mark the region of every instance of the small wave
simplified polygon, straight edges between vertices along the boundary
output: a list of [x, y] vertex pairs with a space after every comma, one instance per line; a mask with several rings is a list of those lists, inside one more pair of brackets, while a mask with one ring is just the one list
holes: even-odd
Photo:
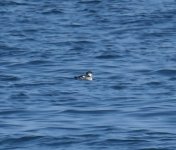
[[83, 0], [78, 3], [87, 4], [98, 4], [102, 1], [98, 0], [89, 0], [87, 1]]
[[9, 115], [14, 114], [26, 112], [23, 110], [1, 110], [0, 114], [3, 115]]
[[100, 145], [106, 147], [109, 145], [113, 145], [116, 146], [118, 144], [137, 144], [143, 142], [149, 142], [146, 140], [136, 138], [132, 139], [128, 139], [118, 138], [120, 139], [113, 138], [109, 138], [104, 140], [91, 142], [88, 144], [95, 145]]
[[122, 143], [120, 142], [125, 143], [123, 142], [128, 143], [135, 143], [144, 142], [148, 142], [146, 140], [140, 139], [116, 139], [110, 138], [112, 139], [108, 139], [103, 142], [108, 144], [112, 145], [110, 144], [115, 144], [116, 146], [116, 143]]
[[96, 58], [101, 59], [112, 59], [122, 57], [119, 55], [108, 54], [104, 54], [102, 55], [96, 56]]
[[121, 85], [117, 85], [110, 87], [115, 90], [122, 90], [127, 88], [127, 86]]
[[83, 27], [85, 25], [77, 23], [73, 23], [68, 26], [75, 27]]
[[46, 10], [41, 13], [44, 14], [61, 14], [64, 13], [60, 10], [57, 10], [55, 7], [54, 9]]
[[150, 74], [152, 71], [153, 70], [147, 69], [137, 69], [136, 72], [147, 74]]
[[145, 83], [146, 85], [153, 86], [157, 86], [162, 85], [162, 83], [158, 81], [153, 81]]
[[0, 4], [0, 6], [13, 6], [16, 5], [14, 6], [21, 5], [28, 5], [25, 3], [20, 2], [8, 1], [1, 1]]
[[12, 75], [0, 75], [0, 81], [19, 81], [21, 79], [19, 77]]
[[15, 99], [13, 100], [18, 99], [22, 99], [23, 100], [28, 98], [30, 97], [26, 94], [22, 92], [19, 93], [10, 95], [9, 99]]
[[5, 128], [10, 129], [16, 129], [18, 127], [22, 127], [22, 125], [13, 125], [15, 124], [1, 122], [0, 124], [0, 128], [4, 128], [5, 130]]
[[5, 44], [0, 44], [0, 50], [1, 48], [0, 54], [3, 55], [4, 55], [4, 53], [9, 55], [10, 54], [13, 52], [19, 53], [18, 52], [22, 49], [17, 48], [19, 47], [12, 46]]
[[176, 70], [174, 69], [163, 69], [156, 71], [156, 73], [161, 75], [168, 76], [176, 76]]
[[13, 68], [24, 68], [29, 67], [33, 66], [31, 67], [36, 66], [34, 67], [45, 66], [43, 65], [47, 66], [45, 65], [51, 66], [49, 65], [53, 62], [49, 60], [32, 60], [30, 61], [22, 62], [12, 63], [8, 65], [8, 67]]
[[46, 64], [50, 63], [50, 61], [42, 60], [35, 60], [27, 62], [27, 64], [36, 65], [42, 64]]
[[70, 110], [66, 110], [61, 113], [65, 113], [78, 114], [104, 114], [116, 112], [116, 110], [106, 110], [100, 109], [102, 110], [82, 110], [78, 109], [80, 110], [76, 109], [78, 110], [72, 109], [68, 109]]
[[80, 139], [73, 137], [68, 136], [60, 137], [55, 138], [57, 137], [51, 137], [49, 136], [47, 137], [43, 140], [43, 144], [48, 146], [52, 146], [50, 145], [54, 146], [58, 146], [63, 145], [61, 146], [67, 145], [74, 144], [78, 142], [78, 139], [80, 142]]
[[40, 139], [43, 137], [41, 136], [25, 136], [21, 137], [10, 137], [12, 138], [9, 137], [7, 138], [2, 141], [0, 141], [1, 144], [8, 144], [6, 143], [13, 144], [18, 144], [26, 142], [30, 142], [34, 140]]
[[77, 40], [79, 41], [74, 41], [71, 43], [78, 44], [95, 44], [95, 42], [94, 41], [86, 40]]
[[175, 81], [176, 81], [176, 77], [173, 77], [168, 80]]
[[[38, 87], [48, 85], [53, 85], [57, 83], [53, 82], [32, 82], [32, 81], [29, 83], [17, 83], [13, 84], [13, 87], [19, 88], [26, 87], [35, 87], [33, 86], [37, 87], [40, 86]], [[23, 95], [23, 94], [22, 93], [22, 95]]]
[[[23, 29], [23, 31], [25, 34], [30, 33], [34, 33], [38, 32], [38, 29], [29, 28], [27, 29]], [[28, 20], [21, 20], [21, 22], [26, 22]]]

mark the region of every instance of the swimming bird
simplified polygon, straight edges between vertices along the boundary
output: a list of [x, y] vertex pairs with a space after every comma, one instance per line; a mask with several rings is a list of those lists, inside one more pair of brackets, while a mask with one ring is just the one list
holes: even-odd
[[89, 81], [93, 80], [93, 75], [92, 71], [87, 71], [85, 75], [76, 76], [75, 79], [80, 80], [91, 80]]

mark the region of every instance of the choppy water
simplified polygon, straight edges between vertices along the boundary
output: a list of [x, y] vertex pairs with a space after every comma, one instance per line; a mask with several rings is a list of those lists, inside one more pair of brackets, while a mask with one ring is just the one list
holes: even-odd
[[[101, 0], [51, 0], [45, 0], [41, 1], [31, 0], [5, 0], [0, 2], [0, 115], [0, 149], [5, 150], [76, 150], [80, 149], [85, 150], [100, 150], [104, 149], [111, 150], [176, 150], [176, 32], [176, 1], [174, 0]], [[95, 80], [91, 81], [78, 81], [73, 79], [74, 76], [85, 72], [90, 69], [94, 72]]]

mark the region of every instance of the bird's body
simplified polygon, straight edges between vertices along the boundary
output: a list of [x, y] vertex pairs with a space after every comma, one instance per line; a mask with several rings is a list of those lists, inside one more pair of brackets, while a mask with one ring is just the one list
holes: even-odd
[[75, 79], [80, 80], [89, 80], [89, 81], [93, 80], [93, 73], [90, 71], [88, 71], [88, 73], [87, 71], [85, 75], [76, 76]]

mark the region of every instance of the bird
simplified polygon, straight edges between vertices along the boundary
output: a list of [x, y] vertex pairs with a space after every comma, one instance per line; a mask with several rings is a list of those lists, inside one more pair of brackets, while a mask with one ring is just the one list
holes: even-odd
[[92, 71], [88, 71], [84, 74], [86, 75], [75, 76], [75, 79], [80, 80], [89, 80], [89, 81], [93, 80], [93, 75]]

